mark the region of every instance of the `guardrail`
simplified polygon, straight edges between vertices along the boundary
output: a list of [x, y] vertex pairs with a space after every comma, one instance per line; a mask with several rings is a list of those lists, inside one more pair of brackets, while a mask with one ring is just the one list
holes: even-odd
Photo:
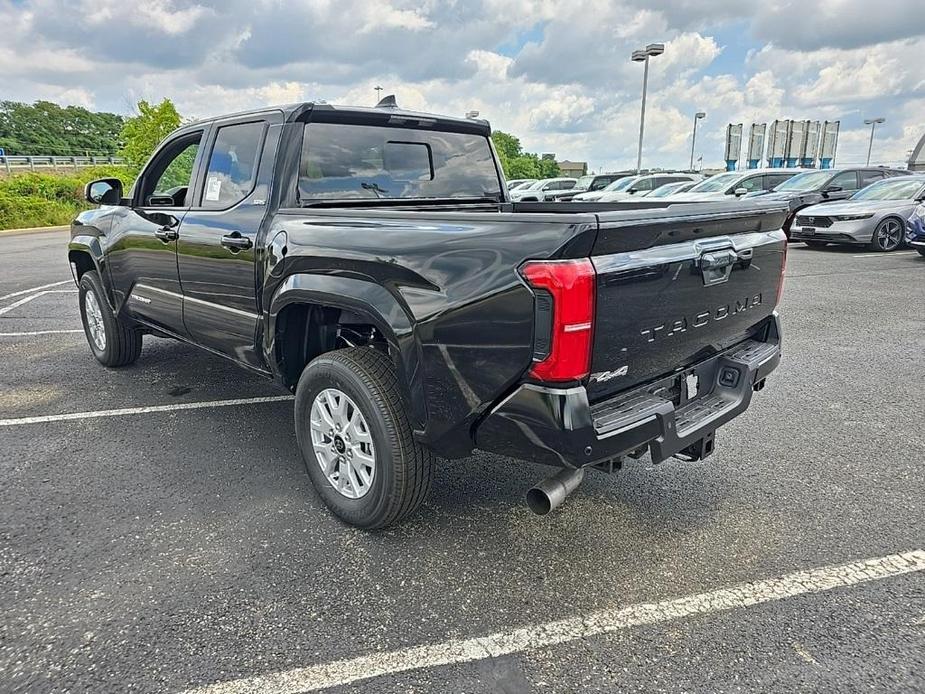
[[123, 166], [127, 163], [122, 157], [68, 156], [0, 156], [0, 170], [9, 173], [16, 171], [44, 169], [76, 169], [101, 165], [110, 165]]

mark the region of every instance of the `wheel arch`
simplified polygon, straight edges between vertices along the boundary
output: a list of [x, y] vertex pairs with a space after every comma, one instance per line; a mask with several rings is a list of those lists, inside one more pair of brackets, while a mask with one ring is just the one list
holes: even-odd
[[345, 346], [367, 345], [385, 351], [395, 365], [414, 429], [422, 430], [427, 414], [424, 400], [420, 351], [409, 314], [394, 296], [382, 286], [365, 280], [300, 273], [288, 277], [273, 291], [268, 306], [268, 322], [263, 345], [264, 356], [277, 378], [288, 388], [293, 389], [305, 365], [318, 355]]
[[79, 284], [81, 277], [87, 272], [93, 270], [97, 272], [104, 290], [105, 298], [111, 308], [115, 309], [110, 287], [104, 272], [105, 257], [98, 237], [93, 235], [80, 235], [72, 237], [68, 245], [68, 260], [75, 283]]

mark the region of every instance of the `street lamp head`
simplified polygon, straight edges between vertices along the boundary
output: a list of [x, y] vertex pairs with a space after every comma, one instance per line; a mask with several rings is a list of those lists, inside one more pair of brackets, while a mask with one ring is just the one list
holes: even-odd
[[865, 125], [878, 124], [884, 123], [885, 122], [885, 118], [881, 117], [876, 117], [878, 118], [870, 119], [865, 119], [864, 122]]
[[637, 50], [632, 53], [631, 60], [635, 62], [643, 62], [647, 59], [647, 54], [645, 50]]
[[645, 49], [645, 53], [650, 56], [655, 56], [664, 53], [665, 47], [664, 43], [653, 43], [647, 45]]
[[706, 113], [704, 112], [697, 112], [695, 115], [695, 119], [702, 119], [706, 117]]

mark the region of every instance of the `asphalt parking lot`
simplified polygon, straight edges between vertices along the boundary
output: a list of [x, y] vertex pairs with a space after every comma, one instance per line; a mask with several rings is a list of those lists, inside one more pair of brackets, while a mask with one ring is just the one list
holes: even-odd
[[61, 232], [0, 237], [0, 609], [0, 691], [183, 691], [221, 682], [209, 692], [535, 692], [662, 691], [666, 692], [923, 691], [925, 680], [925, 259], [909, 250], [883, 256], [858, 250], [791, 247], [783, 306], [784, 362], [747, 413], [717, 433], [717, 453], [704, 463], [632, 463], [617, 475], [591, 474], [560, 510], [542, 519], [529, 514], [522, 493], [548, 472], [542, 468], [484, 454], [442, 464], [428, 503], [409, 522], [380, 533], [365, 533], [339, 523], [318, 501], [301, 466], [285, 393], [223, 360], [176, 342], [147, 338], [140, 362], [124, 370], [107, 371], [94, 361], [82, 335]]

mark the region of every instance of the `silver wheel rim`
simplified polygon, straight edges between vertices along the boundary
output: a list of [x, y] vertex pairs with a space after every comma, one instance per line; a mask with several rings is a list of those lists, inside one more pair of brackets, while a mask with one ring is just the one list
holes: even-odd
[[369, 492], [375, 477], [376, 467], [375, 451], [370, 431], [366, 421], [358, 407], [346, 394], [335, 388], [322, 390], [315, 398], [310, 411], [310, 425], [312, 445], [318, 465], [333, 488], [344, 497], [351, 499], [359, 499]]
[[106, 346], [106, 335], [102, 312], [94, 293], [91, 289], [85, 293], [84, 300], [84, 305], [87, 329], [91, 339], [99, 351], [105, 350]]
[[900, 224], [894, 220], [886, 220], [878, 229], [878, 244], [884, 250], [890, 250], [898, 246], [901, 239], [901, 231]]

